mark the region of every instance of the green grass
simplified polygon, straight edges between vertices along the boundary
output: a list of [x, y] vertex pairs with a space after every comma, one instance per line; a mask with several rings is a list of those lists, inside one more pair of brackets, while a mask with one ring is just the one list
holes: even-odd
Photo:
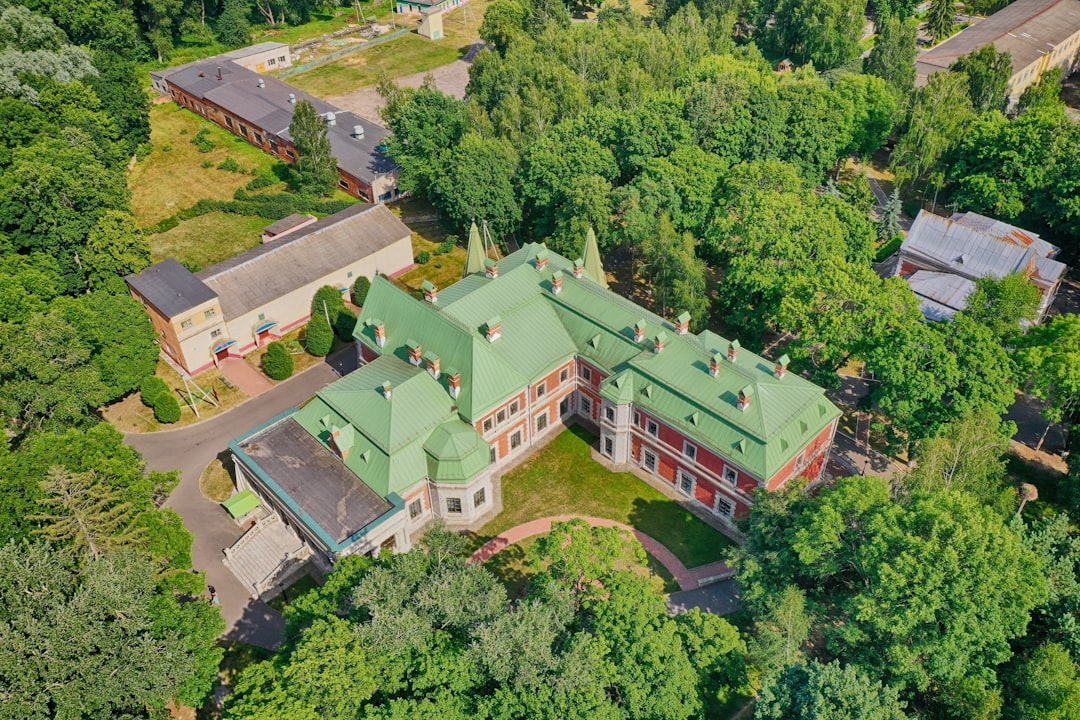
[[578, 425], [561, 434], [546, 447], [502, 478], [503, 511], [478, 532], [477, 542], [481, 543], [508, 529], [534, 519], [567, 514], [575, 514], [601, 517], [625, 523], [662, 543], [690, 568], [725, 559], [728, 550], [733, 547], [732, 541], [632, 474], [610, 472], [591, 458], [590, 449], [595, 437]]
[[182, 263], [193, 263], [200, 268], [208, 267], [261, 244], [261, 232], [271, 221], [261, 217], [242, 216], [219, 212], [214, 212], [181, 222], [178, 226], [166, 232], [150, 235], [151, 259], [155, 263], [172, 256]]
[[[135, 166], [127, 179], [132, 195], [132, 209], [140, 226], [149, 226], [193, 205], [200, 199], [230, 200], [236, 190], [252, 180], [252, 175], [218, 170], [217, 165], [231, 155], [244, 170], [258, 169], [269, 172], [279, 161], [236, 136], [197, 115], [170, 102], [154, 106], [150, 113], [152, 152]], [[217, 146], [208, 153], [202, 153], [190, 142], [203, 127], [209, 131], [206, 136]], [[211, 166], [203, 167], [208, 160]], [[274, 186], [267, 191], [281, 188]]]

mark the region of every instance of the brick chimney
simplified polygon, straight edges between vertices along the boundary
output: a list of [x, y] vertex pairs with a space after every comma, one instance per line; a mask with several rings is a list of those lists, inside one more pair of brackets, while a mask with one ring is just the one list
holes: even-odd
[[644, 340], [646, 332], [646, 324], [644, 318], [635, 323], [633, 330], [634, 330], [634, 340], [636, 343], [640, 343]]
[[563, 273], [560, 271], [556, 271], [552, 276], [552, 292], [557, 295], [561, 292], [563, 279]]
[[709, 368], [709, 374], [713, 377], [718, 377], [723, 357], [720, 353], [715, 353], [711, 356]]
[[490, 258], [486, 258], [484, 262], [485, 271], [485, 275], [487, 278], [494, 279], [498, 277], [498, 262]]
[[427, 371], [437, 380], [440, 376], [441, 372], [440, 363], [440, 358], [435, 354], [430, 352], [424, 356]]
[[485, 323], [485, 333], [489, 342], [493, 342], [501, 336], [501, 319], [499, 316], [495, 316]]
[[751, 404], [753, 393], [753, 388], [749, 384], [739, 391], [738, 396], [737, 406], [739, 410], [746, 410]]
[[688, 333], [691, 316], [688, 312], [684, 312], [676, 318], [674, 325], [676, 333], [680, 335], [684, 335]]
[[448, 367], [446, 370], [448, 390], [451, 396], [456, 399], [459, 396], [461, 387], [461, 379], [460, 372], [453, 368]]
[[737, 339], [730, 342], [727, 353], [728, 360], [732, 362], [736, 361], [738, 353], [741, 348], [739, 341]]
[[776, 362], [774, 370], [775, 375], [778, 379], [782, 379], [786, 374], [790, 359], [788, 355], [784, 353]]
[[428, 302], [433, 303], [437, 303], [437, 287], [432, 282], [425, 280], [422, 284], [422, 288], [424, 299]]
[[385, 346], [386, 340], [386, 332], [384, 323], [380, 320], [376, 319], [371, 319], [369, 322], [372, 327], [377, 346], [381, 348]]
[[660, 353], [664, 348], [666, 343], [667, 337], [666, 332], [660, 331], [654, 338], [654, 342], [653, 349], [654, 353]]
[[388, 382], [383, 382], [381, 387], [381, 391], [385, 399], [390, 400], [392, 393], [391, 384]]
[[580, 257], [574, 261], [573, 269], [572, 271], [574, 277], [580, 279], [583, 275], [583, 261]]
[[410, 363], [416, 366], [420, 366], [422, 362], [422, 347], [420, 343], [409, 338], [406, 343], [408, 351], [408, 358]]
[[535, 268], [539, 271], [543, 271], [547, 266], [549, 258], [549, 251], [545, 248], [541, 248], [537, 253], [535, 257]]

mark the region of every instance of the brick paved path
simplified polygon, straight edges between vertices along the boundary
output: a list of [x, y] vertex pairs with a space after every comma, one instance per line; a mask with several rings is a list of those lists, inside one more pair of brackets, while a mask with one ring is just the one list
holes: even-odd
[[627, 525], [607, 519], [575, 515], [565, 515], [539, 519], [511, 528], [485, 544], [470, 557], [470, 563], [485, 562], [508, 546], [528, 537], [549, 532], [553, 523], [577, 519], [581, 519], [593, 526], [616, 527], [630, 531], [641, 543], [647, 552], [657, 559], [672, 575], [682, 590], [694, 589], [710, 582], [730, 577], [735, 573], [722, 562], [716, 562], [689, 569], [669, 550], [655, 539]]

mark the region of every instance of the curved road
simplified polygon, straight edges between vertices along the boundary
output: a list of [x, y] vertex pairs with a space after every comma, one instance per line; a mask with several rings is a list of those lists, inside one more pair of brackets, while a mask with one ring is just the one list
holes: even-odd
[[194, 535], [193, 562], [195, 569], [207, 572], [207, 583], [214, 586], [221, 600], [221, 607], [227, 625], [226, 638], [274, 649], [282, 639], [283, 623], [280, 614], [262, 602], [251, 600], [248, 593], [223, 564], [223, 549], [233, 544], [243, 533], [220, 505], [205, 498], [200, 492], [199, 481], [203, 470], [215, 457], [226, 451], [229, 441], [313, 396], [315, 392], [355, 367], [355, 349], [350, 345], [319, 364], [230, 410], [209, 420], [178, 430], [125, 435], [125, 442], [143, 453], [148, 470], [180, 470], [181, 481], [164, 504], [183, 516], [185, 526]]

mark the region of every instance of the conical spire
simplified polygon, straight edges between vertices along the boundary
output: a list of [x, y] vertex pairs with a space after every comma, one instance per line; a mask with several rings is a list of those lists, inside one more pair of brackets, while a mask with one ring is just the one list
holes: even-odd
[[606, 289], [608, 286], [596, 237], [591, 225], [586, 235], [585, 245], [582, 256], [584, 268], [595, 281]]
[[480, 272], [484, 272], [484, 261], [486, 258], [485, 248], [475, 221], [471, 225], [467, 249], [467, 256], [464, 271], [464, 276]]

